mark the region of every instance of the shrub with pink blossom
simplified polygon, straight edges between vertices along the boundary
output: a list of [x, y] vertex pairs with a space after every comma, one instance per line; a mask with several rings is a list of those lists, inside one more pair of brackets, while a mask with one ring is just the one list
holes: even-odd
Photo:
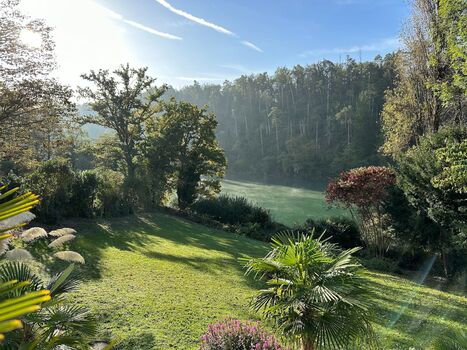
[[229, 318], [208, 326], [208, 330], [201, 338], [201, 343], [200, 350], [286, 350], [278, 342], [273, 335], [266, 332], [259, 327], [259, 323], [248, 321], [241, 321]]

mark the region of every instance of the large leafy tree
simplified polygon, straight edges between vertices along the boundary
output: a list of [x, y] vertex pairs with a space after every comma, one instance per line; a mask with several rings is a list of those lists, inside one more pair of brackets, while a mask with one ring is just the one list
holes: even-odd
[[[467, 131], [465, 127], [447, 127], [434, 134], [425, 136], [421, 138], [418, 145], [411, 148], [404, 154], [398, 158], [398, 175], [399, 183], [409, 202], [416, 209], [436, 223], [439, 231], [434, 242], [430, 242], [429, 248], [440, 255], [444, 264], [446, 275], [448, 271], [447, 253], [454, 247], [461, 248], [466, 247], [467, 239], [465, 235], [467, 218], [465, 163], [465, 141], [467, 137]], [[429, 243], [423, 241], [423, 236], [421, 244]]]
[[[62, 119], [74, 112], [74, 105], [71, 100], [72, 91], [49, 77], [55, 67], [54, 50], [54, 43], [52, 39], [52, 30], [44, 21], [28, 17], [19, 10], [19, 0], [0, 0], [0, 120], [2, 127], [0, 131], [0, 156], [5, 160], [13, 160], [17, 163], [31, 163], [44, 159], [63, 137], [64, 124]], [[37, 43], [28, 42], [24, 37], [33, 37]]]
[[147, 75], [147, 68], [132, 68], [127, 64], [111, 72], [107, 70], [92, 71], [88, 74], [83, 74], [82, 78], [91, 83], [91, 86], [80, 89], [81, 96], [85, 98], [94, 112], [79, 118], [80, 123], [89, 123], [99, 125], [114, 131], [116, 138], [116, 146], [120, 149], [123, 160], [127, 197], [128, 201], [134, 195], [137, 167], [137, 157], [140, 153], [140, 144], [143, 139], [144, 129], [144, 123], [155, 116], [159, 110], [157, 106], [160, 98], [167, 89], [165, 85], [159, 87], [155, 86], [155, 79]]
[[465, 17], [465, 4], [461, 5], [462, 1], [418, 0], [412, 0], [412, 15], [402, 34], [403, 49], [398, 53], [397, 63], [396, 67], [398, 76], [395, 88], [387, 92], [382, 116], [385, 141], [382, 149], [385, 153], [395, 156], [415, 144], [420, 136], [438, 131], [441, 126], [451, 122], [461, 123], [465, 122], [465, 114], [466, 90], [462, 86], [462, 71], [465, 59], [465, 49], [461, 39], [466, 36]]
[[272, 250], [263, 258], [251, 259], [247, 264], [247, 271], [266, 283], [266, 287], [257, 294], [253, 301], [254, 310], [262, 311], [265, 317], [271, 319], [276, 327], [284, 336], [304, 350], [324, 349], [351, 349], [353, 344], [358, 341], [372, 343], [373, 332], [371, 324], [372, 317], [371, 306], [372, 300], [364, 269], [351, 257], [359, 248], [340, 251], [332, 244], [310, 235], [282, 233], [272, 239]]
[[166, 174], [172, 177], [177, 194], [179, 207], [184, 209], [193, 203], [199, 195], [207, 195], [220, 191], [219, 179], [223, 177], [226, 165], [224, 154], [216, 139], [215, 131], [217, 124], [215, 116], [204, 109], [187, 102], [177, 102], [174, 98], [164, 104], [164, 114], [154, 123], [148, 125], [149, 134], [147, 156], [151, 166], [157, 173], [157, 168], [166, 170]]

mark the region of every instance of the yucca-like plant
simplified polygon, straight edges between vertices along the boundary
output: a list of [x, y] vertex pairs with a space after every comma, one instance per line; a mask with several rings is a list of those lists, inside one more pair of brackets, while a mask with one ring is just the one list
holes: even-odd
[[[95, 333], [95, 325], [94, 321], [86, 309], [66, 303], [63, 294], [75, 289], [78, 283], [73, 264], [60, 273], [54, 276], [47, 284], [26, 265], [20, 262], [8, 261], [0, 264], [0, 348], [5, 349], [53, 349], [60, 345], [65, 345], [78, 349], [87, 347], [86, 338]], [[33, 257], [26, 249], [18, 248], [10, 249], [12, 241], [19, 240], [27, 244], [49, 236], [45, 230], [37, 227], [26, 230], [19, 234], [11, 234], [36, 217], [28, 211], [38, 203], [38, 196], [28, 192], [22, 195], [17, 195], [18, 188], [2, 192], [5, 188], [3, 185], [0, 189], [0, 256], [6, 257], [12, 260], [24, 260]], [[74, 229], [66, 229], [57, 230], [58, 234], [51, 235], [55, 240], [49, 244], [49, 248], [55, 249], [62, 248], [63, 244], [74, 238]], [[84, 263], [82, 256], [76, 252], [66, 251], [55, 252], [54, 256], [62, 260]], [[6, 332], [10, 333], [5, 337]]]
[[250, 259], [247, 263], [247, 272], [266, 283], [267, 287], [259, 292], [253, 300], [252, 305], [254, 309], [273, 321], [278, 331], [289, 341], [303, 350], [325, 349], [343, 349], [362, 348], [356, 343], [365, 342], [371, 346], [374, 338], [372, 329], [371, 294], [365, 275], [365, 270], [351, 257], [359, 248], [341, 251], [333, 244], [312, 235], [298, 234], [283, 232], [274, 237], [272, 241], [272, 250], [263, 258]]
[[[1, 345], [2, 349], [16, 349], [20, 348], [33, 349], [52, 349], [59, 345], [66, 345], [78, 349], [85, 347], [90, 336], [95, 334], [96, 325], [88, 310], [82, 307], [69, 304], [64, 297], [65, 294], [76, 289], [79, 281], [77, 274], [73, 274], [75, 266], [71, 265], [63, 271], [55, 276], [47, 283], [36, 274], [26, 265], [20, 262], [6, 262], [0, 266], [0, 284], [5, 280], [29, 281], [15, 290], [10, 296], [35, 294], [43, 290], [47, 291], [49, 300], [44, 301], [40, 310], [22, 317], [22, 329], [11, 332]], [[0, 295], [0, 306], [3, 301]]]
[[[27, 280], [19, 281], [14, 278], [10, 279], [4, 278], [0, 285], [0, 342], [5, 339], [4, 333], [11, 332], [24, 326], [19, 317], [38, 311], [42, 303], [50, 300], [50, 292], [45, 289], [37, 289], [33, 292], [25, 293], [22, 291], [32, 283]], [[22, 195], [16, 197], [12, 197], [20, 188], [15, 188], [8, 191], [3, 191], [6, 187], [1, 185], [0, 190], [0, 255], [4, 253], [8, 248], [9, 241], [13, 236], [7, 232], [14, 228], [21, 227], [35, 217], [29, 212], [38, 202], [38, 196], [28, 192]]]

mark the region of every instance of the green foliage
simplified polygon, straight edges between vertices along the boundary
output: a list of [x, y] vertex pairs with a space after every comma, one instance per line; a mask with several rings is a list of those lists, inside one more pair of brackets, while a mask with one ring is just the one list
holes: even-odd
[[213, 219], [222, 223], [233, 225], [258, 224], [259, 228], [266, 228], [273, 222], [268, 211], [251, 203], [245, 197], [232, 197], [225, 195], [220, 195], [220, 196], [213, 198], [200, 199], [190, 207], [194, 212], [200, 215], [205, 215]]
[[442, 167], [441, 173], [432, 179], [432, 184], [436, 187], [442, 189], [451, 190], [460, 194], [467, 194], [467, 138], [458, 142], [450, 142], [444, 147], [440, 148], [435, 151], [436, 158]]
[[215, 116], [211, 113], [207, 113], [207, 110], [186, 102], [176, 102], [174, 98], [163, 104], [164, 114], [154, 122], [148, 124], [149, 136], [147, 144], [147, 156], [150, 168], [154, 169], [159, 167], [167, 170], [165, 176], [172, 177], [178, 200], [178, 204], [181, 209], [187, 208], [200, 196], [209, 196], [220, 191], [220, 180], [224, 174], [226, 163], [223, 151], [217, 143], [215, 132], [217, 124]]
[[376, 57], [374, 61], [361, 63], [349, 58], [341, 64], [325, 61], [304, 66], [298, 64], [292, 68], [279, 67], [274, 74], [244, 75], [233, 81], [226, 81], [223, 85], [195, 84], [169, 93], [179, 99], [201, 106], [209, 105], [209, 110], [215, 114], [219, 123], [217, 131], [219, 142], [225, 151], [229, 166], [229, 176], [259, 181], [270, 180], [298, 179], [307, 183], [326, 180], [330, 176], [334, 176], [344, 169], [382, 162], [377, 152], [381, 142], [380, 121], [379, 116], [384, 100], [384, 91], [392, 86], [395, 75], [394, 66], [394, 55], [389, 55], [384, 58]]
[[[208, 325], [227, 316], [239, 319], [254, 319], [258, 317], [249, 308], [249, 299], [264, 286], [244, 274], [240, 257], [263, 257], [268, 251], [269, 245], [262, 242], [193, 223], [176, 217], [160, 214], [147, 214], [121, 218], [116, 218], [94, 222], [88, 220], [81, 222], [78, 228], [79, 238], [74, 243], [76, 249], [86, 254], [87, 264], [83, 266], [84, 281], [80, 287], [79, 294], [72, 295], [73, 301], [99, 311], [98, 338], [107, 340], [110, 333], [122, 341], [115, 349], [164, 349], [199, 350], [199, 337], [205, 332]], [[379, 317], [373, 324], [381, 349], [430, 349], [435, 338], [449, 330], [458, 331], [464, 326], [467, 314], [463, 280], [459, 284], [455, 293], [443, 285], [444, 291], [411, 282], [408, 278], [379, 273], [369, 273], [370, 283], [376, 296], [373, 311]], [[435, 287], [439, 288], [440, 281], [433, 281]], [[367, 350], [363, 345], [356, 349]]]
[[[5, 349], [14, 349], [22, 347], [29, 347], [33, 349], [50, 349], [60, 344], [73, 346], [73, 348], [81, 347], [87, 343], [88, 337], [95, 333], [95, 323], [87, 309], [69, 304], [63, 299], [63, 294], [73, 290], [77, 285], [76, 274], [72, 274], [73, 264], [60, 274], [52, 279], [48, 285], [25, 264], [17, 262], [7, 262], [0, 265], [0, 282], [12, 280], [23, 282], [23, 287], [12, 294], [7, 295], [7, 299], [21, 295], [29, 296], [42, 295], [44, 299], [41, 310], [35, 309], [35, 314], [29, 314], [22, 317], [23, 328], [10, 332], [2, 344]], [[50, 288], [50, 292], [46, 288]]]
[[325, 219], [307, 219], [303, 225], [293, 228], [297, 231], [319, 232], [322, 237], [332, 243], [338, 244], [342, 248], [347, 249], [359, 246], [363, 246], [363, 243], [358, 226], [356, 224], [352, 219], [344, 217], [332, 217]]
[[305, 350], [319, 348], [350, 348], [355, 341], [373, 343], [374, 335], [371, 324], [372, 316], [371, 310], [373, 301], [364, 270], [352, 257], [358, 248], [341, 251], [334, 245], [308, 235], [299, 234], [295, 235], [285, 232], [273, 238], [272, 249], [264, 258], [252, 259], [247, 263], [247, 272], [264, 281], [267, 286], [256, 295], [253, 301], [253, 308], [257, 311], [262, 311], [265, 318], [273, 320], [277, 329], [293, 343], [299, 345]]
[[467, 15], [465, 12], [465, 1], [461, 0], [441, 0], [439, 3], [439, 29], [440, 33], [435, 37], [435, 44], [438, 50], [442, 50], [442, 56], [448, 67], [444, 77], [438, 81], [434, 87], [440, 94], [441, 98], [446, 105], [465, 105], [467, 92], [467, 50], [465, 43], [467, 40]]
[[[443, 178], [450, 169], [443, 166], [443, 158], [438, 158], [448, 149], [455, 148], [461, 150], [461, 145], [467, 137], [467, 129], [463, 127], [448, 127], [435, 134], [421, 138], [419, 145], [413, 147], [399, 159], [398, 175], [400, 185], [411, 204], [416, 208], [424, 212], [431, 219], [446, 229], [455, 228], [464, 225], [467, 220], [463, 190], [465, 185], [462, 181], [454, 182], [448, 187], [443, 186], [439, 181], [440, 177]], [[465, 160], [460, 152], [461, 159], [459, 161], [463, 164]]]
[[[451, 173], [456, 174], [456, 166], [452, 169], [446, 166], [446, 152], [453, 149], [460, 150], [460, 152], [455, 151], [456, 156], [461, 156], [457, 161], [462, 165], [465, 161], [463, 158], [461, 145], [467, 137], [467, 129], [463, 127], [446, 127], [435, 134], [422, 137], [418, 145], [411, 148], [399, 158], [398, 174], [399, 184], [411, 205], [425, 217], [436, 223], [436, 231], [428, 230], [421, 235], [418, 240], [420, 244], [440, 254], [443, 260], [445, 273], [449, 271], [447, 254], [454, 249], [462, 251], [466, 246], [465, 227], [467, 220], [465, 197], [463, 191], [464, 183], [460, 181], [450, 181], [448, 186], [439, 179], [444, 179]], [[456, 179], [455, 174], [452, 179]]]
[[95, 216], [97, 194], [101, 186], [99, 177], [95, 171], [84, 171], [80, 172], [75, 172], [71, 190], [71, 196], [69, 202], [68, 215], [78, 217], [91, 218]]
[[411, 2], [412, 8], [412, 14], [408, 25], [402, 33], [404, 47], [397, 55], [396, 65], [397, 77], [395, 87], [387, 92], [382, 117], [384, 136], [383, 152], [395, 157], [417, 143], [422, 135], [436, 132], [444, 125], [455, 123], [461, 125], [465, 122], [466, 87], [465, 82], [466, 57], [465, 40], [467, 33], [465, 7], [465, 0], [415, 0]]
[[73, 178], [74, 174], [68, 162], [63, 159], [58, 159], [44, 162], [40, 165], [29, 175], [25, 181], [25, 187], [37, 193], [41, 196], [42, 200], [37, 210], [41, 219], [47, 222], [55, 222], [65, 215], [65, 211], [72, 195]]
[[144, 137], [144, 124], [159, 112], [157, 105], [160, 98], [168, 88], [164, 85], [160, 88], [154, 85], [156, 79], [147, 76], [147, 68], [133, 69], [127, 63], [111, 73], [107, 70], [92, 71], [88, 74], [83, 74], [82, 78], [91, 83], [93, 87], [80, 88], [80, 94], [89, 101], [90, 106], [95, 113], [80, 117], [79, 122], [83, 124], [89, 123], [98, 125], [112, 130], [116, 133], [115, 143], [122, 155], [123, 173], [125, 177], [125, 199], [128, 203], [128, 207], [131, 212], [135, 205], [134, 200], [137, 181], [136, 174], [138, 166], [136, 158], [140, 155], [141, 151], [140, 145]]

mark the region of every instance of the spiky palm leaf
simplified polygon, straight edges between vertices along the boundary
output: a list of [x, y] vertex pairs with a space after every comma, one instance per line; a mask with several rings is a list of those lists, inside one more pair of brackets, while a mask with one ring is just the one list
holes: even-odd
[[39, 227], [32, 227], [22, 232], [20, 237], [23, 241], [27, 242], [31, 242], [39, 238], [42, 238], [47, 237], [47, 233], [43, 228]]
[[67, 235], [72, 235], [76, 234], [76, 230], [71, 228], [61, 228], [49, 232], [49, 235], [55, 237], [59, 237]]
[[15, 194], [19, 191], [19, 187], [14, 188], [5, 192], [1, 193], [7, 186], [0, 186], [0, 229], [5, 230], [10, 228], [13, 226], [17, 226], [22, 224], [31, 218], [31, 216], [25, 216], [21, 217], [21, 220], [9, 220], [12, 222], [7, 222], [7, 220], [28, 212], [39, 202], [39, 197], [31, 192], [27, 192], [21, 195], [14, 197]]
[[277, 328], [294, 343], [306, 349], [324, 348], [339, 349], [348, 349], [355, 341], [363, 339], [371, 341], [373, 334], [371, 323], [371, 294], [362, 267], [351, 258], [358, 248], [343, 251], [339, 251], [335, 245], [309, 235], [284, 232], [273, 238], [272, 250], [263, 258], [249, 260], [246, 266], [247, 272], [266, 282], [267, 287], [259, 292], [252, 302], [252, 307], [274, 321]]
[[11, 281], [0, 283], [0, 297], [2, 301], [0, 303], [0, 341], [4, 341], [4, 337], [3, 333], [9, 332], [22, 327], [22, 322], [16, 318], [26, 314], [34, 312], [39, 310], [42, 303], [50, 300], [50, 294], [48, 290], [42, 290], [28, 293], [18, 297], [11, 297], [12, 294], [16, 294], [16, 291], [27, 286], [29, 282], [19, 282], [15, 280], [11, 280]]
[[53, 256], [61, 260], [82, 264], [86, 263], [85, 262], [84, 258], [78, 253], [73, 251], [62, 251], [55, 253]]
[[70, 292], [76, 289], [79, 283], [79, 275], [75, 273], [74, 274], [75, 268], [74, 264], [71, 264], [63, 271], [53, 276], [49, 282], [46, 288], [52, 293], [50, 294], [54, 296]]
[[67, 234], [65, 235], [60, 237], [51, 242], [48, 246], [50, 248], [58, 248], [62, 246], [67, 242], [68, 242], [76, 238], [76, 236], [72, 234]]
[[19, 260], [17, 261], [26, 260], [33, 260], [33, 258], [31, 254], [27, 250], [20, 248], [16, 248], [11, 250], [10, 250], [5, 253], [5, 258], [9, 260]]
[[15, 290], [12, 295], [15, 296], [20, 296], [27, 292], [32, 291], [36, 291], [44, 288], [44, 284], [42, 280], [26, 265], [20, 262], [7, 262], [0, 265], [0, 282], [5, 282], [9, 281], [14, 280], [22, 282], [29, 282], [26, 286], [16, 289]]

